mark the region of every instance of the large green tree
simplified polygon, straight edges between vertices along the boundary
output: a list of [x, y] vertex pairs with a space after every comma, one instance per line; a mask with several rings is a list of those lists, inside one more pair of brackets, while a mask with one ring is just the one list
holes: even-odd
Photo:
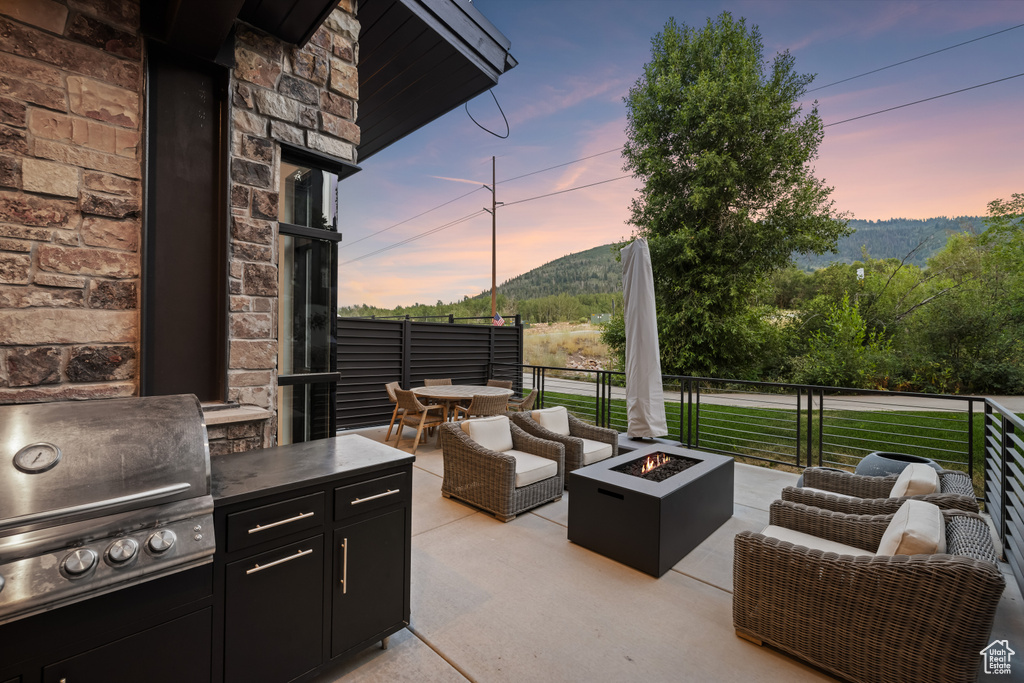
[[629, 137], [624, 149], [626, 167], [644, 182], [639, 197], [633, 202], [631, 219], [636, 235], [648, 239], [654, 268], [664, 372], [739, 376], [755, 374], [769, 322], [752, 319], [746, 304], [752, 291], [772, 273], [788, 265], [793, 252], [819, 254], [834, 250], [839, 237], [849, 234], [845, 215], [837, 213], [829, 196], [832, 189], [815, 177], [811, 166], [824, 135], [815, 104], [806, 114], [798, 104], [813, 76], [795, 73], [793, 58], [785, 51], [766, 63], [758, 29], [725, 13], [698, 30], [670, 20], [652, 42], [652, 59], [626, 98]]

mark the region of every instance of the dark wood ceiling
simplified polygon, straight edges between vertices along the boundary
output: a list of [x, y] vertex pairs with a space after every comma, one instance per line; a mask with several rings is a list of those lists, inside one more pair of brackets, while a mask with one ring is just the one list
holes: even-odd
[[509, 52], [510, 42], [466, 0], [364, 0], [360, 4], [359, 72], [360, 84], [358, 118], [361, 134], [358, 157], [361, 162], [387, 146], [496, 85], [500, 75], [517, 64]]
[[[359, 0], [358, 17], [360, 23], [358, 123], [362, 134], [357, 156], [361, 161], [497, 84], [499, 76], [517, 64], [509, 52], [510, 42], [467, 0]], [[147, 0], [143, 4], [143, 31], [149, 36], [195, 56], [225, 64], [232, 64], [231, 35], [236, 20], [244, 21], [291, 44], [303, 46], [337, 5], [337, 0]]]

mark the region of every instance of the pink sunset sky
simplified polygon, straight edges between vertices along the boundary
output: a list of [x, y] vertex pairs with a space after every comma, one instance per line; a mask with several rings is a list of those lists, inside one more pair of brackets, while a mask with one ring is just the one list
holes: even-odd
[[[491, 157], [497, 157], [497, 219], [498, 284], [561, 256], [628, 238], [633, 232], [627, 221], [637, 182], [624, 174], [618, 149], [625, 141], [626, 116], [623, 99], [650, 58], [650, 40], [671, 17], [696, 28], [727, 10], [759, 27], [767, 59], [788, 48], [798, 72], [817, 74], [810, 89], [1024, 24], [1024, 3], [1016, 1], [932, 2], [682, 2], [674, 0], [477, 0], [473, 5], [509, 38], [519, 66], [503, 76], [494, 92], [509, 123], [509, 137], [500, 140], [477, 127], [460, 107], [360, 164], [363, 170], [340, 185], [344, 237], [339, 254], [339, 304], [391, 306], [455, 301], [490, 289], [491, 217], [486, 212], [423, 237], [418, 236], [490, 207]], [[805, 109], [816, 97], [826, 133], [814, 169], [832, 188], [836, 207], [858, 219], [923, 218], [985, 215], [988, 202], [1024, 189], [1024, 76], [835, 126], [827, 124], [1024, 73], [1024, 27], [807, 94]], [[489, 94], [468, 103], [474, 119], [502, 135], [506, 125]], [[536, 198], [592, 183], [593, 187]]]

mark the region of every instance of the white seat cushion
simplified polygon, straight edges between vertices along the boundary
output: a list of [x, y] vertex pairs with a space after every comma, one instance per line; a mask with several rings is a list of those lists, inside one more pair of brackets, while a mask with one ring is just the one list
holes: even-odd
[[504, 452], [508, 455], [515, 457], [515, 484], [517, 488], [529, 485], [557, 475], [557, 462], [543, 457], [513, 449]]
[[832, 491], [823, 490], [804, 486], [806, 487], [802, 487], [803, 490], [811, 492], [831, 495], [840, 498], [851, 499], [856, 497], [845, 494]]
[[611, 456], [613, 451], [612, 445], [607, 443], [583, 438], [583, 465], [588, 465], [605, 459]]
[[513, 443], [509, 420], [506, 416], [501, 415], [462, 421], [461, 426], [464, 432], [475, 442], [484, 448], [495, 451], [504, 452], [513, 449]]
[[532, 411], [531, 416], [533, 420], [546, 429], [557, 434], [565, 436], [570, 436], [568, 417], [568, 412], [564, 406], [557, 406], [557, 407], [541, 409]]
[[880, 542], [877, 554], [885, 556], [927, 554], [942, 554], [946, 552], [945, 522], [941, 511], [936, 505], [915, 499], [906, 500], [894, 515]]
[[836, 553], [840, 555], [861, 555], [874, 556], [875, 553], [859, 548], [828, 540], [809, 534], [774, 525], [770, 525], [760, 532], [764, 535], [812, 549]]
[[940, 479], [937, 471], [929, 465], [921, 463], [912, 463], [903, 470], [896, 481], [889, 497], [897, 497], [923, 495], [940, 492]]

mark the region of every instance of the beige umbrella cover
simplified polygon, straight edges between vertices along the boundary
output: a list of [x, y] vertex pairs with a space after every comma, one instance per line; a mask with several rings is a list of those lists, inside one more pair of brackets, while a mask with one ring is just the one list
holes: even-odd
[[623, 269], [623, 284], [626, 348], [626, 399], [628, 422], [627, 437], [660, 437], [668, 434], [664, 403], [652, 266], [648, 246], [645, 240], [637, 239], [621, 250]]

